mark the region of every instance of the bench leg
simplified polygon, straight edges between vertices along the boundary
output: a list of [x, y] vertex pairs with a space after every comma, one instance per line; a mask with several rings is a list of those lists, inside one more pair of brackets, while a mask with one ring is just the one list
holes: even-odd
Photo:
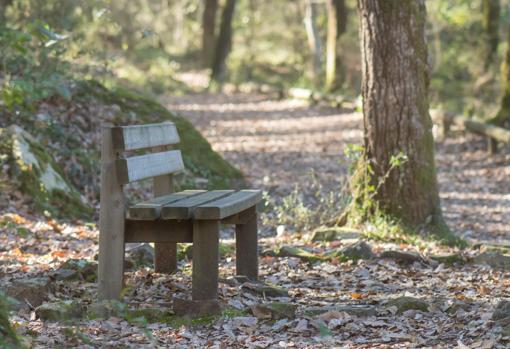
[[155, 243], [155, 247], [154, 264], [155, 272], [159, 273], [163, 273], [170, 274], [176, 271], [177, 267], [177, 244], [172, 242], [168, 243]]
[[219, 234], [220, 222], [216, 220], [205, 220], [201, 221], [194, 221], [193, 226], [193, 249], [192, 272], [192, 300], [216, 300], [218, 295], [218, 274], [219, 252]]
[[257, 280], [258, 276], [258, 259], [257, 214], [255, 213], [246, 222], [245, 224], [236, 224], [236, 273], [239, 275], [243, 275], [253, 280]]

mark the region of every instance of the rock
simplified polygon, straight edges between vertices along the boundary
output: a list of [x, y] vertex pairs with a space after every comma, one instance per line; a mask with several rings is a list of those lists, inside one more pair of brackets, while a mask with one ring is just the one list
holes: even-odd
[[217, 300], [203, 300], [197, 301], [175, 298], [173, 304], [173, 310], [177, 316], [184, 316], [197, 317], [206, 316], [218, 314], [221, 312], [221, 308]]
[[379, 257], [382, 259], [392, 259], [400, 263], [409, 264], [411, 264], [415, 262], [425, 262], [424, 258], [418, 253], [409, 251], [392, 250], [388, 250], [381, 253]]
[[477, 264], [486, 264], [494, 268], [510, 269], [510, 256], [501, 254], [497, 252], [484, 252], [474, 257], [473, 262]]
[[289, 297], [288, 291], [284, 289], [276, 287], [271, 286], [260, 282], [245, 282], [241, 287], [241, 291], [246, 291], [251, 293], [257, 295], [264, 297]]
[[395, 298], [387, 302], [387, 307], [393, 307], [393, 306], [397, 308], [397, 314], [401, 314], [408, 310], [419, 310], [424, 312], [428, 311], [429, 304], [425, 301], [414, 297], [404, 296]]
[[169, 309], [165, 308], [155, 307], [148, 307], [150, 308], [128, 309], [126, 312], [126, 318], [128, 321], [133, 320], [139, 318], [143, 318], [149, 323], [165, 323], [169, 321], [173, 314], [171, 313]]
[[361, 259], [366, 260], [376, 258], [369, 244], [364, 241], [359, 241], [343, 248], [338, 251], [337, 256], [338, 257], [345, 260], [351, 260], [356, 261]]
[[309, 316], [315, 316], [323, 314], [329, 312], [344, 312], [352, 316], [365, 317], [376, 316], [377, 312], [375, 306], [369, 305], [335, 305], [331, 306], [317, 307], [312, 307], [305, 309], [304, 313]]
[[316, 255], [305, 250], [297, 247], [289, 246], [283, 246], [279, 249], [278, 256], [279, 257], [295, 257], [308, 262], [313, 262], [323, 260], [323, 257]]
[[74, 301], [59, 301], [61, 302], [49, 303], [45, 303], [36, 308], [35, 312], [36, 316], [42, 320], [55, 321], [61, 321], [80, 318], [83, 314], [85, 309], [80, 302]]
[[120, 317], [124, 317], [126, 310], [126, 304], [123, 303], [116, 300], [105, 300], [90, 304], [87, 308], [86, 314], [88, 319], [107, 319], [113, 316]]
[[79, 280], [81, 279], [81, 275], [76, 270], [66, 269], [59, 269], [52, 273], [52, 277], [59, 281], [72, 281]]
[[462, 264], [466, 263], [462, 255], [458, 253], [445, 253], [443, 254], [438, 254], [430, 255], [429, 258], [435, 261], [446, 265]]
[[289, 318], [291, 319], [295, 318], [296, 311], [297, 309], [297, 305], [289, 303], [281, 302], [270, 302], [272, 303], [252, 305], [250, 308], [254, 316], [258, 318], [265, 318], [269, 319], [278, 320], [285, 318]]
[[510, 317], [510, 301], [508, 300], [501, 300], [497, 305], [492, 316], [492, 320], [495, 321], [502, 320]]
[[354, 243], [362, 238], [362, 234], [356, 230], [343, 227], [322, 227], [324, 228], [319, 228], [313, 232], [312, 241], [335, 241], [340, 240], [347, 243]]
[[98, 266], [96, 262], [89, 261], [85, 259], [69, 259], [59, 266], [58, 271], [69, 270], [77, 272], [79, 276], [79, 278], [88, 282], [94, 282], [97, 278], [97, 270]]
[[49, 278], [42, 277], [38, 278], [22, 279], [13, 281], [12, 284], [7, 287], [6, 292], [7, 295], [21, 302], [25, 308], [27, 306], [35, 307], [40, 306], [44, 301], [48, 299], [48, 295], [54, 290]]
[[48, 154], [46, 148], [27, 132], [16, 124], [4, 129], [0, 129], [0, 154], [6, 154], [8, 163], [10, 178], [20, 191], [29, 196], [33, 201], [35, 209], [42, 211], [48, 211], [57, 216], [78, 217], [76, 218], [89, 217], [92, 213], [92, 209], [83, 202], [80, 194], [65, 177], [61, 168], [53, 159], [52, 155]]
[[136, 266], [144, 266], [153, 265], [154, 261], [155, 253], [154, 248], [148, 243], [143, 244], [139, 245], [130, 249], [126, 253], [126, 259], [133, 263], [135, 267]]

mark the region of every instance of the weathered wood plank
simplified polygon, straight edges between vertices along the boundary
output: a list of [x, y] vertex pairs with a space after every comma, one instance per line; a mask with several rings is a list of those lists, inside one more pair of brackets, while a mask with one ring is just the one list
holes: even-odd
[[252, 211], [252, 214], [249, 220], [244, 224], [240, 224], [236, 225], [236, 271], [237, 275], [243, 275], [253, 280], [257, 280], [258, 276], [258, 242], [257, 213]]
[[257, 210], [256, 206], [252, 206], [252, 207], [240, 212], [222, 219], [220, 223], [227, 225], [232, 224], [236, 225], [241, 224], [245, 224], [250, 220], [252, 216], [257, 214]]
[[113, 127], [112, 130], [113, 145], [115, 150], [121, 151], [125, 151], [141, 149], [173, 144], [177, 144], [180, 140], [175, 124], [171, 122], [165, 122], [165, 123], [138, 125]]
[[126, 220], [125, 241], [130, 242], [193, 242], [192, 227], [191, 221], [169, 221], [171, 220], [164, 221], [160, 220], [152, 221]]
[[189, 219], [193, 217], [193, 211], [195, 207], [220, 198], [230, 195], [235, 192], [232, 190], [216, 190], [207, 192], [181, 200], [177, 202], [164, 205], [161, 209], [161, 219]]
[[262, 192], [259, 190], [242, 190], [226, 197], [213, 201], [208, 202], [195, 208], [193, 214], [193, 218], [198, 219], [221, 219], [235, 214], [255, 205], [262, 200]]
[[218, 289], [218, 273], [219, 251], [219, 221], [195, 221], [193, 224], [193, 251], [192, 274], [192, 300], [210, 300], [217, 299]]
[[187, 190], [181, 192], [175, 193], [168, 195], [157, 197], [156, 198], [139, 203], [129, 208], [128, 213], [128, 218], [132, 220], [153, 220], [159, 218], [162, 206], [166, 204], [172, 203], [186, 198], [200, 194], [206, 192], [203, 190]]
[[111, 133], [111, 126], [104, 125], [102, 129], [100, 201], [99, 236], [98, 292], [100, 299], [119, 299], [123, 285], [124, 245], [125, 213], [125, 199], [121, 184], [118, 180], [117, 172], [115, 162], [116, 155], [113, 149]]
[[[174, 242], [156, 242], [154, 246], [155, 253], [154, 256], [154, 268], [156, 273], [165, 273], [169, 274], [177, 270], [177, 244]], [[173, 180], [172, 175], [164, 175], [162, 176], [154, 177], [153, 182], [153, 191], [154, 197], [160, 197], [173, 193]]]
[[131, 182], [177, 172], [182, 171], [184, 166], [180, 150], [172, 150], [164, 152], [147, 154], [116, 160], [117, 171], [119, 180], [123, 185]]

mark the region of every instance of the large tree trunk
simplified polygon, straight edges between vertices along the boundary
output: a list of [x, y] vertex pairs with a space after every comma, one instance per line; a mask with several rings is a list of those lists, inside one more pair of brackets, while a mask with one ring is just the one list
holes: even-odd
[[326, 90], [333, 90], [337, 84], [337, 66], [340, 62], [337, 53], [337, 42], [341, 35], [346, 31], [347, 11], [345, 4], [345, 0], [327, 0], [328, 26], [327, 37], [326, 60]]
[[[367, 159], [374, 172], [372, 179], [375, 183], [388, 174], [379, 189], [375, 199], [383, 211], [413, 229], [424, 227], [429, 223], [435, 223], [443, 229], [447, 229], [442, 220], [434, 157], [434, 144], [428, 99], [429, 71], [425, 34], [426, 12], [424, 0], [357, 0], [361, 24], [362, 72], [363, 77], [362, 86], [365, 146]], [[400, 153], [406, 154], [408, 161], [391, 171], [391, 157]]]
[[320, 80], [322, 73], [322, 46], [320, 37], [318, 29], [316, 24], [317, 14], [317, 8], [318, 4], [313, 0], [307, 0], [306, 5], [304, 21], [305, 26], [308, 40], [309, 47], [312, 54], [313, 64], [313, 77], [316, 84], [318, 84]]
[[212, 63], [214, 53], [215, 37], [216, 18], [216, 14], [218, 2], [217, 0], [205, 0], [205, 6], [202, 19], [203, 34], [202, 37], [202, 55], [203, 63], [204, 67], [210, 67]]
[[485, 42], [486, 46], [486, 53], [485, 62], [484, 66], [486, 71], [491, 66], [494, 61], [494, 59], [497, 54], [497, 50], [499, 42], [499, 33], [500, 11], [500, 0], [482, 0], [483, 20], [483, 25], [485, 33], [486, 38]]
[[220, 30], [216, 46], [212, 70], [211, 80], [221, 83], [224, 81], [226, 70], [226, 60], [230, 51], [232, 43], [232, 20], [235, 8], [236, 0], [227, 0], [227, 1], [223, 10], [222, 15]]

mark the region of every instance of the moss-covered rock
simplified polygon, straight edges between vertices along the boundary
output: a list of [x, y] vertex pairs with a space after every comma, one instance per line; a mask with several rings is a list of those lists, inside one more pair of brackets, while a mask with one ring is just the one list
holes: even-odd
[[390, 307], [396, 307], [398, 315], [408, 310], [417, 310], [421, 311], [426, 312], [428, 311], [429, 305], [426, 301], [413, 297], [405, 296], [401, 296], [403, 297], [398, 297], [388, 301], [387, 306]]
[[[208, 188], [238, 187], [245, 182], [242, 173], [230, 164], [211, 148], [211, 146], [207, 141], [194, 127], [188, 120], [171, 112], [155, 100], [139, 92], [123, 88], [107, 89], [96, 81], [91, 80], [80, 82], [77, 91], [76, 95], [83, 98], [90, 98], [91, 96], [105, 104], [119, 106], [123, 115], [129, 115], [139, 123], [171, 121], [175, 123], [179, 133], [181, 141], [179, 145], [183, 155], [183, 159], [187, 170], [191, 172], [193, 176], [208, 179]], [[194, 180], [189, 183], [183, 183], [182, 186], [195, 186]], [[118, 123], [127, 124], [127, 119], [118, 119]]]
[[272, 303], [260, 304], [256, 304], [251, 306], [250, 308], [253, 315], [258, 318], [264, 318], [276, 320], [287, 318], [293, 319], [295, 316], [297, 308], [297, 305], [289, 303], [283, 302], [270, 302]]
[[77, 301], [70, 300], [68, 301], [62, 301], [51, 303], [45, 303], [36, 308], [35, 312], [36, 316], [43, 320], [54, 321], [64, 321], [68, 320], [77, 319], [81, 317], [84, 313], [85, 309], [81, 303]]
[[97, 278], [97, 272], [98, 268], [97, 264], [98, 263], [83, 259], [70, 259], [61, 264], [58, 271], [64, 271], [64, 276], [68, 270], [75, 271], [78, 275], [78, 279], [84, 280], [90, 282], [94, 282]]
[[90, 216], [92, 209], [83, 202], [79, 193], [69, 182], [61, 169], [43, 145], [39, 143], [27, 132], [16, 124], [4, 129], [0, 129], [0, 153], [7, 163], [9, 170], [9, 177], [19, 190], [31, 198], [35, 209], [49, 212], [56, 216], [86, 217]]
[[343, 227], [323, 227], [315, 230], [312, 237], [312, 241], [333, 241], [340, 240], [344, 242], [355, 242], [362, 238], [362, 234], [358, 231], [349, 228]]
[[439, 254], [434, 254], [429, 256], [429, 258], [437, 262], [447, 265], [451, 266], [455, 264], [463, 264], [465, 263], [465, 259], [463, 257], [460, 253], [441, 253]]
[[31, 306], [36, 307], [42, 304], [46, 299], [47, 301], [49, 295], [53, 290], [53, 286], [49, 278], [43, 277], [38, 278], [29, 278], [16, 280], [6, 287], [6, 294], [20, 302], [20, 307], [26, 307]]
[[375, 258], [375, 254], [374, 254], [370, 245], [364, 241], [359, 241], [342, 248], [330, 251], [326, 255], [330, 258], [337, 258], [342, 261], [353, 260], [351, 261], [365, 260], [369, 260]]

